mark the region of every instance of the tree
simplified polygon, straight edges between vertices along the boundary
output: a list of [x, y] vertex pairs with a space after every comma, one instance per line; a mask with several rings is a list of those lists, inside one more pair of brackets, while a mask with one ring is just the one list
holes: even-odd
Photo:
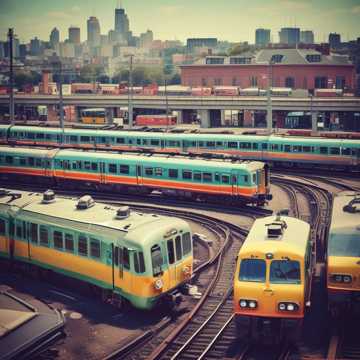
[[41, 75], [34, 71], [30, 71], [18, 70], [19, 71], [15, 71], [14, 78], [14, 82], [16, 87], [23, 90], [26, 85], [38, 85], [41, 81]]
[[97, 78], [105, 74], [104, 67], [100, 65], [99, 65], [89, 64], [91, 65], [86, 65], [81, 68], [79, 77], [78, 78], [79, 81], [88, 82], [93, 82], [97, 80]]
[[181, 77], [179, 73], [175, 73], [170, 79], [169, 84], [172, 85], [177, 85], [181, 84]]

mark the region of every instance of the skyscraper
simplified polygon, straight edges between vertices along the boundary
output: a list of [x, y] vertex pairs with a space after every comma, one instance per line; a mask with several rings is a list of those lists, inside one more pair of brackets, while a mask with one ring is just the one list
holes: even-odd
[[35, 56], [39, 56], [41, 53], [41, 44], [40, 40], [36, 37], [35, 38], [30, 40], [30, 55]]
[[99, 22], [97, 18], [93, 16], [91, 16], [87, 21], [87, 40], [89, 45], [92, 46], [99, 46], [101, 37], [100, 26]]
[[147, 30], [147, 32], [140, 34], [140, 40], [139, 38], [140, 46], [141, 47], [146, 47], [144, 48], [150, 47], [153, 40], [153, 32], [151, 30]]
[[115, 11], [115, 31], [117, 34], [119, 42], [120, 41], [128, 41], [129, 33], [129, 22], [128, 17], [123, 8], [116, 8]]
[[59, 31], [56, 27], [54, 28], [53, 28], [50, 34], [50, 43], [52, 48], [56, 48], [54, 47], [59, 43], [60, 39], [60, 35]]
[[341, 38], [340, 34], [334, 33], [330, 33], [329, 36], [329, 44], [331, 49], [335, 49], [339, 47], [340, 47], [341, 42]]
[[70, 43], [76, 44], [80, 44], [80, 28], [78, 27], [70, 26], [68, 30], [68, 38]]
[[310, 30], [300, 31], [300, 42], [306, 44], [314, 44], [314, 35], [313, 31]]
[[300, 29], [298, 28], [281, 28], [281, 30], [279, 33], [279, 42], [283, 44], [294, 45], [298, 44], [300, 41]]
[[260, 29], [256, 29], [255, 38], [255, 44], [258, 46], [265, 46], [269, 44], [270, 42], [270, 31], [269, 29], [265, 29], [259, 28]]

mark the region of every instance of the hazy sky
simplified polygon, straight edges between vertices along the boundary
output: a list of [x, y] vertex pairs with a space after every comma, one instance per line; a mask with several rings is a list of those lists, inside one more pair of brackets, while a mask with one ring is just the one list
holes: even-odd
[[[123, 5], [129, 17], [131, 30], [136, 35], [149, 29], [153, 30], [155, 39], [176, 39], [184, 41], [189, 37], [217, 37], [222, 40], [254, 42], [255, 29], [259, 27], [271, 28], [273, 41], [278, 41], [278, 30], [283, 26], [298, 26], [302, 29], [313, 29], [316, 41], [325, 41], [329, 32], [337, 32], [341, 34], [343, 40], [352, 39], [360, 36], [360, 0], [176, 0], [122, 0]], [[118, 2], [114, 0], [0, 0], [0, 38], [4, 40], [8, 27], [14, 27], [16, 33], [21, 41], [27, 41], [35, 36], [48, 41], [50, 30], [55, 26], [59, 28], [61, 40], [67, 39], [68, 33], [67, 29], [71, 24], [81, 27], [81, 41], [86, 40], [86, 21], [89, 16], [94, 15], [99, 19], [102, 33], [105, 34], [114, 27], [114, 9]]]

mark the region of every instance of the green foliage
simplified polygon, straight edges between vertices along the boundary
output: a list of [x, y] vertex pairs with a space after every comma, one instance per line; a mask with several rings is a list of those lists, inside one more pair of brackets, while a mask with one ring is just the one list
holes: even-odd
[[78, 76], [78, 81], [87, 82], [92, 82], [101, 76], [104, 75], [104, 67], [100, 65], [96, 65], [90, 64], [91, 65], [86, 65], [81, 68], [79, 78]]
[[229, 55], [231, 56], [238, 55], [242, 54], [251, 50], [251, 46], [249, 45], [241, 44], [237, 44], [229, 51]]
[[22, 89], [27, 85], [38, 85], [41, 81], [41, 75], [34, 71], [27, 71], [19, 70], [14, 72], [14, 79], [15, 87]]
[[[150, 67], [138, 66], [133, 69], [132, 73], [133, 85], [136, 86], [145, 86], [154, 83], [161, 85], [164, 83], [164, 78], [165, 78], [163, 70], [161, 67]], [[119, 83], [122, 82], [129, 82], [129, 69], [126, 68], [124, 69], [119, 68], [116, 74], [113, 78], [113, 82]]]

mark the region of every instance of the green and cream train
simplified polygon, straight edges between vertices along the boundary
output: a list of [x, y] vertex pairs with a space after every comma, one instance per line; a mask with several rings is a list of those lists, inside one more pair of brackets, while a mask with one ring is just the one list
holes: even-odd
[[3, 262], [27, 263], [37, 268], [47, 269], [90, 284], [101, 291], [103, 298], [112, 300], [118, 304], [128, 302], [138, 309], [150, 309], [164, 301], [179, 301], [179, 288], [191, 279], [193, 265], [192, 234], [188, 223], [181, 219], [153, 214], [147, 214], [130, 211], [129, 207], [115, 207], [95, 202], [90, 196], [86, 195], [77, 200], [73, 199], [56, 197], [53, 191], [49, 190], [43, 194], [20, 191], [0, 190], [0, 256]]

